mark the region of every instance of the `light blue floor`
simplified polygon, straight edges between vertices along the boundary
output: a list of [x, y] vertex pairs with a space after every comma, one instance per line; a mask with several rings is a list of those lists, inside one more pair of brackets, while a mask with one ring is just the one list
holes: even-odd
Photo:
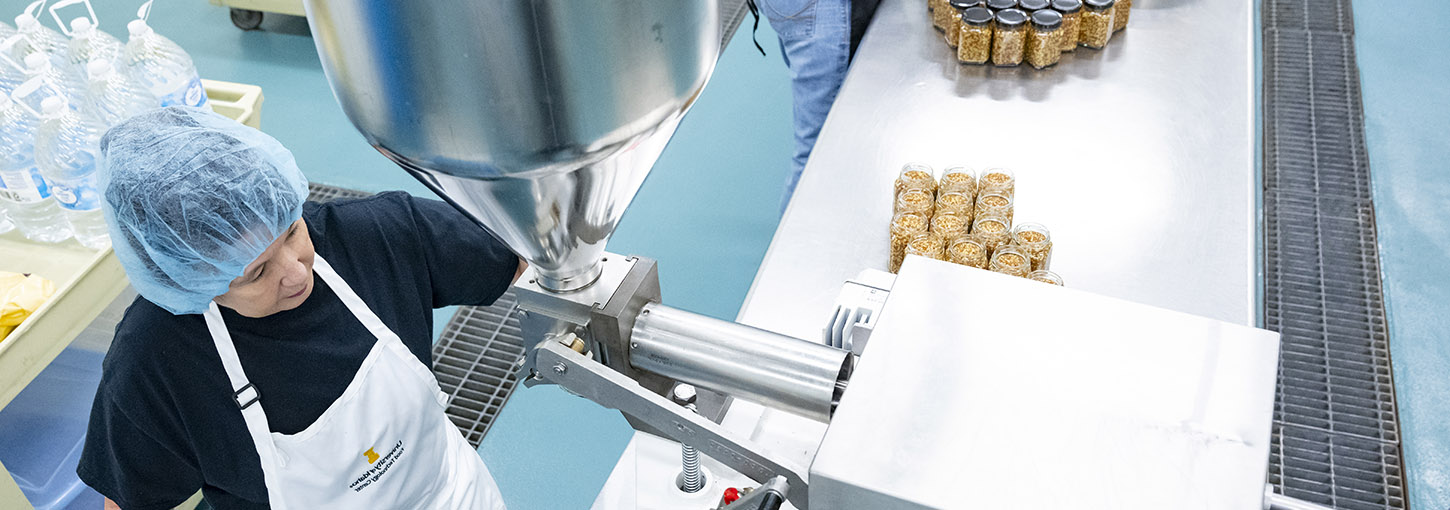
[[[657, 259], [667, 304], [726, 319], [735, 317], [776, 226], [780, 191], [792, 149], [788, 79], [778, 54], [761, 57], [750, 43], [747, 24], [723, 57], [705, 93], [685, 120], [625, 217], [609, 248], [618, 253], [645, 255]], [[152, 27], [187, 48], [204, 78], [261, 85], [265, 95], [261, 127], [293, 151], [300, 167], [313, 182], [375, 192], [398, 188], [429, 197], [431, 193], [369, 147], [346, 120], [326, 84], [304, 19], [270, 15], [260, 32], [243, 32], [231, 26], [226, 9], [198, 0], [156, 2], [151, 18]], [[618, 413], [550, 387], [517, 390], [479, 450], [499, 482], [511, 510], [588, 508], [625, 446], [632, 431]], [[141, 0], [94, 0], [103, 30], [122, 35]], [[759, 40], [771, 42], [776, 36], [762, 23]], [[438, 312], [435, 327], [440, 330], [452, 311]], [[18, 13], [24, 5], [5, 0], [6, 11]]]
[[1354, 1], [1356, 44], [1366, 118], [1366, 132], [1372, 176], [1389, 331], [1411, 508], [1429, 510], [1450, 509], [1450, 162], [1450, 61], [1444, 54], [1450, 47], [1450, 35], [1443, 27], [1450, 19], [1440, 1], [1404, 0], [1389, 8], [1382, 2]]

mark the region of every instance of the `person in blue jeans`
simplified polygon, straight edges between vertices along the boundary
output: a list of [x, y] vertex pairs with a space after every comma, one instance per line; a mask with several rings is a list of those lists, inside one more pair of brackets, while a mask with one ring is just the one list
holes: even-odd
[[752, 9], [763, 13], [778, 36], [782, 55], [788, 69], [792, 84], [795, 148], [791, 167], [782, 199], [782, 212], [794, 192], [822, 126], [846, 74], [852, 56], [880, 0], [752, 0]]

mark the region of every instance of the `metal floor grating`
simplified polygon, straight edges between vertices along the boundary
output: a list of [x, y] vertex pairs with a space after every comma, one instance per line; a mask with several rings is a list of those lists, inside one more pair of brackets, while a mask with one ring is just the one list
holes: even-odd
[[[450, 397], [446, 413], [473, 446], [477, 447], [516, 386], [512, 368], [524, 351], [514, 294], [511, 289], [489, 307], [461, 307], [449, 321], [433, 350], [433, 370], [442, 390]], [[325, 202], [343, 198], [366, 197], [368, 193], [311, 183], [309, 201]]]
[[1407, 509], [1397, 415], [1380, 276], [1372, 196], [1364, 134], [1350, 0], [1265, 0], [1263, 7], [1264, 114], [1265, 326], [1282, 334], [1269, 483], [1281, 494], [1341, 509]]

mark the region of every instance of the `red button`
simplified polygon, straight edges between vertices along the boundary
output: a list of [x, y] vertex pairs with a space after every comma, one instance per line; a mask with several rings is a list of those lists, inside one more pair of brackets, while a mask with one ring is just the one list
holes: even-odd
[[740, 499], [739, 493], [736, 488], [731, 487], [724, 490], [723, 500], [727, 505], [732, 503]]

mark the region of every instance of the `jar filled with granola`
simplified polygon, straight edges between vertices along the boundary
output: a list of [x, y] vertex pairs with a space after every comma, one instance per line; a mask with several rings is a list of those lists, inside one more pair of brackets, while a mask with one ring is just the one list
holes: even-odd
[[977, 176], [975, 171], [970, 168], [958, 166], [946, 169], [940, 179], [938, 187], [938, 193], [960, 192], [970, 196], [975, 196], [977, 192]]
[[1079, 43], [1083, 46], [1096, 49], [1101, 49], [1107, 45], [1112, 35], [1114, 20], [1115, 0], [1084, 0], [1084, 9], [1080, 12], [1079, 35]]
[[921, 214], [929, 219], [935, 213], [935, 204], [934, 197], [927, 191], [920, 189], [908, 189], [898, 196], [894, 212], [913, 212]]
[[988, 249], [980, 238], [971, 235], [958, 238], [947, 246], [946, 250], [948, 261], [954, 263], [986, 270], [988, 262]]
[[1114, 12], [1114, 23], [1113, 27], [1114, 32], [1122, 30], [1127, 26], [1131, 12], [1132, 0], [1117, 0]]
[[983, 0], [948, 0], [948, 6], [950, 7], [949, 18], [945, 20], [944, 37], [948, 45], [954, 49], [958, 47], [958, 39], [961, 29], [961, 14], [966, 9], [979, 6]]
[[974, 221], [970, 234], [981, 240], [986, 248], [993, 250], [1010, 243], [1010, 221], [1000, 216], [979, 216]]
[[1012, 240], [1030, 259], [1034, 270], [1044, 268], [1052, 245], [1050, 233], [1046, 227], [1037, 223], [1022, 223], [1014, 226], [1012, 230]]
[[1028, 279], [1060, 286], [1064, 286], [1064, 280], [1058, 275], [1050, 271], [1042, 270], [1035, 270], [1028, 274]]
[[1017, 8], [1026, 12], [1030, 15], [1039, 10], [1048, 9], [1050, 6], [1050, 0], [1018, 0], [1018, 4]]
[[974, 197], [961, 192], [953, 192], [943, 193], [939, 195], [935, 207], [934, 214], [947, 213], [958, 214], [970, 220], [975, 217], [973, 206], [974, 206]]
[[1013, 245], [1005, 245], [993, 250], [989, 264], [989, 270], [1020, 277], [1027, 277], [1030, 272], [1030, 261], [1026, 255]]
[[1057, 64], [1060, 60], [1060, 39], [1063, 19], [1061, 13], [1048, 9], [1032, 12], [1025, 56], [1028, 63], [1036, 69], [1041, 69]]
[[927, 233], [929, 225], [926, 217], [918, 213], [897, 213], [893, 218], [890, 228], [890, 255], [888, 268], [890, 272], [894, 273], [898, 271], [904, 256], [906, 246], [911, 239], [917, 235]]
[[995, 16], [991, 10], [983, 7], [973, 7], [963, 11], [960, 17], [957, 54], [958, 59], [961, 63], [980, 64], [986, 63], [990, 58], [991, 41], [993, 32], [992, 25]]
[[894, 185], [894, 195], [898, 196], [907, 189], [920, 189], [935, 193], [937, 184], [932, 167], [919, 163], [908, 163], [902, 167]]
[[985, 0], [985, 7], [986, 7], [994, 12], [999, 12], [1003, 10], [1017, 8], [1018, 4], [1018, 0]]
[[1077, 46], [1080, 34], [1079, 27], [1082, 4], [1081, 0], [1052, 0], [1052, 8], [1063, 15], [1063, 21], [1059, 43], [1060, 50], [1064, 52], [1073, 52]]
[[1013, 217], [1013, 202], [1011, 198], [1003, 193], [998, 191], [983, 191], [981, 195], [976, 199], [974, 210], [974, 217], [998, 216], [1006, 219], [1009, 225]]
[[939, 213], [931, 219], [930, 223], [929, 232], [937, 236], [945, 243], [950, 243], [960, 237], [966, 235], [970, 226], [969, 219], [959, 214], [951, 213]]
[[1025, 12], [1017, 9], [1007, 9], [997, 13], [995, 21], [992, 48], [992, 63], [997, 66], [1017, 66], [1023, 61], [1026, 41], [1028, 16]]
[[1015, 175], [1011, 170], [1003, 168], [995, 168], [985, 171], [980, 177], [978, 183], [979, 194], [993, 191], [1000, 192], [1009, 197], [1013, 197], [1015, 189]]
[[939, 260], [945, 260], [944, 247], [944, 241], [938, 236], [927, 233], [914, 235], [908, 242], [903, 255], [916, 255]]

